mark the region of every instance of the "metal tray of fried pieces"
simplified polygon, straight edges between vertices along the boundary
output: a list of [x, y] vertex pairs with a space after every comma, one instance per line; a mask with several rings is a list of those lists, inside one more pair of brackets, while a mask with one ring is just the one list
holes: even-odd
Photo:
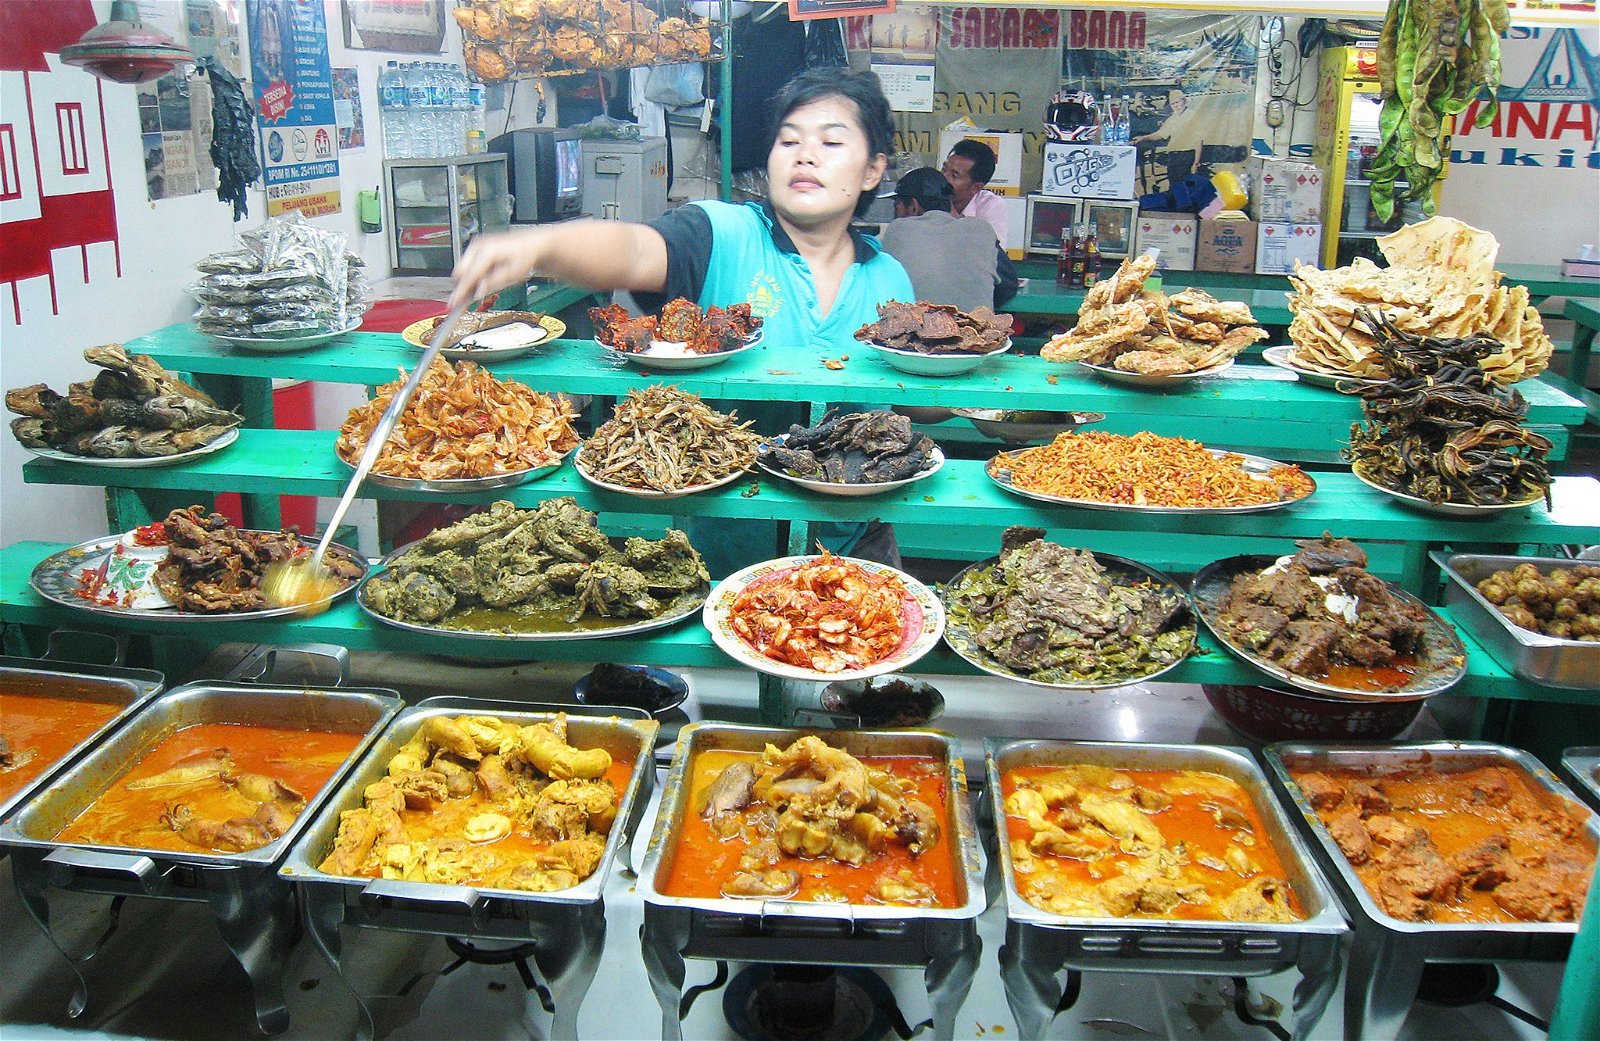
[[1446, 579], [1445, 604], [1451, 608], [1452, 618], [1471, 634], [1501, 666], [1520, 678], [1536, 684], [1567, 689], [1600, 690], [1600, 643], [1553, 637], [1516, 625], [1478, 590], [1479, 583], [1498, 572], [1529, 564], [1545, 574], [1592, 564], [1582, 560], [1501, 555], [1459, 554], [1447, 557], [1437, 552], [1429, 554]]
[[1586, 809], [1556, 776], [1529, 753], [1485, 742], [1442, 742], [1350, 745], [1285, 742], [1268, 746], [1263, 752], [1275, 786], [1292, 804], [1303, 831], [1312, 839], [1326, 874], [1350, 914], [1355, 937], [1347, 970], [1345, 1021], [1346, 1037], [1394, 1037], [1412, 1003], [1425, 962], [1559, 961], [1565, 958], [1578, 928], [1573, 922], [1415, 922], [1398, 919], [1383, 911], [1322, 822], [1293, 775], [1297, 772], [1334, 769], [1359, 770], [1378, 776], [1407, 772], [1451, 773], [1487, 766], [1503, 767], [1523, 775], [1548, 795], [1550, 807], [1584, 820], [1583, 833], [1592, 852], [1600, 842], [1600, 818]]
[[1600, 812], [1600, 746], [1569, 747], [1562, 753], [1561, 766], [1578, 791], [1596, 810]]
[[[1038, 1037], [1054, 1015], [1063, 991], [1055, 976], [1060, 969], [1166, 972], [1237, 976], [1262, 976], [1298, 967], [1303, 977], [1295, 990], [1292, 1034], [1302, 1038], [1318, 1022], [1337, 984], [1341, 939], [1348, 930], [1340, 906], [1304, 840], [1298, 835], [1260, 767], [1245, 749], [1217, 746], [987, 738], [985, 742], [987, 779], [986, 810], [993, 821], [1007, 912], [1007, 949], [1001, 952], [1001, 969], [1021, 1037]], [[1007, 834], [1002, 776], [1016, 767], [1101, 765], [1112, 769], [1195, 770], [1217, 773], [1236, 782], [1248, 793], [1305, 915], [1300, 921], [1285, 923], [1181, 919], [1072, 917], [1043, 910], [1022, 898]]]

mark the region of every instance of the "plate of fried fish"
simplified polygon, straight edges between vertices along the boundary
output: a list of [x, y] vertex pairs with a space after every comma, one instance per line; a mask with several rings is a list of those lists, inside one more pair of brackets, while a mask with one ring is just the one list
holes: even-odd
[[72, 384], [64, 396], [42, 383], [6, 391], [5, 406], [18, 417], [11, 422], [12, 433], [25, 449], [42, 458], [71, 463], [124, 468], [163, 466], [183, 462], [222, 449], [237, 439], [241, 416], [218, 405], [212, 398], [176, 377], [148, 356], [129, 354], [121, 344], [105, 344], [84, 350], [84, 358], [102, 369], [91, 379]]

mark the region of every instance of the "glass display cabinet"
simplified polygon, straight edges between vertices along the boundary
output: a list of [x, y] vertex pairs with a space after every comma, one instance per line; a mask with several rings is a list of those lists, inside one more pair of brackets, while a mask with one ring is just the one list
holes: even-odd
[[391, 264], [397, 274], [448, 274], [474, 234], [508, 229], [511, 211], [505, 155], [488, 153], [436, 158], [384, 160], [384, 201], [387, 219], [387, 239]]

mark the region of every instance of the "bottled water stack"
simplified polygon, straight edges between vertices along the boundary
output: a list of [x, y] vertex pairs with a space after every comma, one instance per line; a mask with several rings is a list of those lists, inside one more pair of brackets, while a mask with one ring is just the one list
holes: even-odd
[[396, 61], [390, 60], [379, 79], [379, 97], [386, 156], [393, 159], [413, 157], [406, 87], [402, 73]]

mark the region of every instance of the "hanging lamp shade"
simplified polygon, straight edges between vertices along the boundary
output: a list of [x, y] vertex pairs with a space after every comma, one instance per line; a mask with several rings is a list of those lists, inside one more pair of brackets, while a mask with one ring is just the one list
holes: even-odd
[[115, 0], [110, 11], [110, 20], [87, 31], [78, 42], [62, 48], [60, 52], [63, 63], [80, 67], [100, 78], [120, 83], [139, 83], [155, 79], [170, 72], [179, 64], [195, 62], [196, 57], [189, 49], [178, 44], [160, 30], [142, 25], [135, 0]]

